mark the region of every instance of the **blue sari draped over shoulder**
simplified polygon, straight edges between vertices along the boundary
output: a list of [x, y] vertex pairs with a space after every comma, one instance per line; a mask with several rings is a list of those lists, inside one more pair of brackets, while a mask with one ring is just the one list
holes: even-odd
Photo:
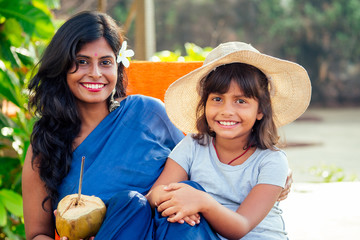
[[99, 197], [106, 203], [113, 195], [121, 190], [133, 190], [143, 194], [147, 193], [160, 174], [162, 170], [168, 155], [173, 148], [184, 136], [170, 121], [167, 116], [162, 102], [156, 99], [139, 95], [130, 95], [121, 102], [120, 106], [108, 115], [87, 137], [76, 149], [73, 154], [73, 159], [70, 171], [63, 181], [59, 189], [60, 199], [69, 194], [77, 193], [82, 156], [85, 156], [84, 174], [82, 188], [82, 194], [89, 195], [95, 195]]
[[161, 240], [170, 239], [218, 239], [204, 220], [198, 227], [192, 227], [186, 224], [170, 223], [157, 212], [153, 212], [148, 202], [144, 196], [150, 189], [162, 171], [168, 155], [175, 146], [185, 136], [170, 121], [165, 111], [163, 103], [157, 99], [140, 95], [132, 95], [121, 101], [120, 106], [108, 115], [87, 137], [76, 149], [73, 153], [73, 157], [70, 171], [59, 187], [59, 201], [67, 195], [77, 193], [81, 166], [81, 158], [85, 157], [84, 171], [82, 187], [82, 194], [89, 195], [94, 195], [102, 199], [108, 209], [103, 223], [95, 239], [134, 239], [148, 240], [157, 239]]

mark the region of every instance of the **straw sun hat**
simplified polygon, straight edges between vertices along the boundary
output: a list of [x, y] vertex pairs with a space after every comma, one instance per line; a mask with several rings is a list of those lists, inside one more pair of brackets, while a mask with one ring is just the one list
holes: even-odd
[[249, 44], [238, 42], [229, 42], [220, 45], [211, 51], [206, 58], [202, 66], [173, 82], [166, 91], [164, 100], [167, 113], [171, 121], [181, 130], [186, 133], [194, 133], [198, 132], [196, 128], [196, 109], [200, 99], [198, 91], [198, 87], [200, 80], [206, 76], [217, 67], [221, 65], [238, 62], [248, 64], [256, 67], [262, 71], [269, 79], [270, 85], [271, 102], [273, 110], [275, 123], [277, 127], [285, 125], [293, 121], [303, 114], [309, 104], [311, 96], [311, 85], [309, 77], [306, 70], [301, 66], [295, 63], [266, 55], [261, 53]]

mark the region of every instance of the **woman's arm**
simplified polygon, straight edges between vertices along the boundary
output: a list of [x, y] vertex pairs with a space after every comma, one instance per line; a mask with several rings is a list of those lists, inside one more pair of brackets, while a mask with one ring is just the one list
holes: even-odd
[[238, 239], [242, 237], [252, 230], [257, 225], [262, 221], [269, 212], [275, 203], [282, 189], [281, 187], [267, 184], [259, 184], [255, 186], [237, 210], [236, 212], [230, 210], [219, 203], [208, 194], [207, 193], [193, 188], [185, 184], [170, 184], [169, 189], [171, 189], [171, 197], [166, 199], [157, 209], [162, 212], [162, 216], [172, 216], [167, 219], [173, 223], [186, 216], [199, 212], [201, 212], [210, 225], [214, 228], [214, 230], [226, 238], [231, 239]]
[[32, 157], [33, 155], [31, 145], [27, 152], [23, 168], [22, 177], [22, 188], [24, 219], [25, 225], [26, 239], [39, 240], [44, 239], [54, 239], [55, 230], [54, 228], [52, 207], [49, 199], [45, 204], [45, 211], [42, 207], [42, 202], [47, 195], [44, 182], [40, 178], [37, 166], [32, 167]]

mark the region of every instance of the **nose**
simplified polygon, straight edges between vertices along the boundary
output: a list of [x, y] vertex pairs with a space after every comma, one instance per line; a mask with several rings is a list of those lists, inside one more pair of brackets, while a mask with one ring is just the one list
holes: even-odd
[[221, 113], [224, 116], [232, 116], [234, 113], [234, 108], [231, 102], [227, 101], [226, 100], [222, 106]]
[[102, 75], [101, 70], [97, 64], [93, 64], [89, 70], [89, 76], [95, 79], [97, 79], [101, 77]]

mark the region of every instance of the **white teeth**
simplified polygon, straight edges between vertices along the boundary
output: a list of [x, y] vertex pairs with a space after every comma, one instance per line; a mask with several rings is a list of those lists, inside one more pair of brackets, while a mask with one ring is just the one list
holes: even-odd
[[83, 84], [86, 88], [93, 89], [98, 89], [104, 87], [104, 84]]
[[236, 122], [232, 122], [231, 120], [231, 122], [227, 121], [220, 121], [218, 122], [222, 125], [229, 126], [231, 126], [236, 124]]

